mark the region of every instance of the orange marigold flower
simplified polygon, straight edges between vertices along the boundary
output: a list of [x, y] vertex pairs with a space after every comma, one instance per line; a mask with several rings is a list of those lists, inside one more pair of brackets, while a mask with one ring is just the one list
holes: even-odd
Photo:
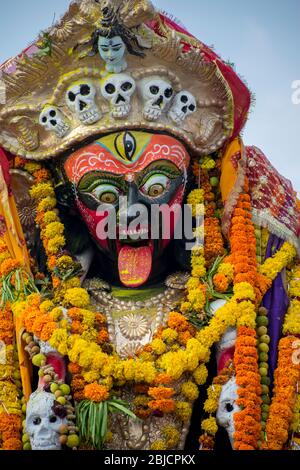
[[153, 388], [149, 388], [148, 395], [155, 399], [156, 400], [164, 399], [168, 399], [172, 397], [175, 393], [175, 391], [173, 388], [159, 387], [151, 387]]
[[61, 284], [61, 280], [57, 277], [53, 277], [52, 280], [53, 288], [55, 289], [59, 288]]
[[98, 333], [97, 339], [97, 343], [100, 344], [104, 343], [109, 341], [109, 335], [107, 330], [103, 329]]
[[224, 274], [216, 274], [213, 278], [213, 282], [215, 287], [218, 292], [223, 293], [227, 291], [229, 286], [228, 280]]
[[173, 380], [168, 374], [164, 373], [159, 373], [161, 374], [158, 374], [155, 380], [155, 384], [158, 385], [165, 385], [169, 384], [173, 382]]
[[57, 324], [54, 322], [48, 321], [43, 327], [41, 332], [40, 337], [41, 340], [46, 342], [49, 341], [53, 333], [57, 328]]
[[19, 451], [23, 449], [23, 445], [21, 441], [20, 440], [15, 438], [11, 438], [3, 442], [3, 450], [10, 451]]
[[182, 314], [175, 312], [171, 312], [169, 316], [168, 323], [168, 325], [171, 329], [175, 329], [177, 331], [183, 331], [187, 330], [189, 325], [187, 320]]
[[7, 275], [18, 268], [22, 267], [21, 266], [21, 263], [18, 261], [11, 258], [9, 259], [7, 259], [2, 262], [0, 268], [0, 273], [2, 277], [6, 276]]
[[84, 389], [84, 392], [85, 398], [91, 401], [96, 402], [101, 402], [106, 401], [109, 397], [109, 393], [108, 388], [102, 385], [98, 385], [97, 383], [91, 383], [93, 384], [86, 385]]
[[162, 399], [158, 400], [154, 400], [149, 402], [148, 405], [150, 409], [160, 411], [164, 413], [171, 413], [175, 411], [176, 405], [174, 400], [170, 399]]
[[69, 363], [68, 368], [69, 372], [74, 375], [82, 373], [81, 372], [81, 368], [78, 364], [74, 363]]

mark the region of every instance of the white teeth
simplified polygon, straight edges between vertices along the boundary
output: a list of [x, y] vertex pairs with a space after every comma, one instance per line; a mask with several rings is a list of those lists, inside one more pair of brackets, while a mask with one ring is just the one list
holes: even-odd
[[149, 233], [147, 229], [141, 229], [140, 231], [132, 230], [128, 229], [130, 230], [122, 230], [120, 231], [120, 235], [125, 236], [141, 236]]

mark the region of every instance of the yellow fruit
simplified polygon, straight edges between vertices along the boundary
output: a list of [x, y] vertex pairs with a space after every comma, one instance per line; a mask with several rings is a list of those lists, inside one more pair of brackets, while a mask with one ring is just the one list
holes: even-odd
[[75, 435], [70, 435], [69, 437], [68, 435], [67, 443], [66, 445], [71, 448], [76, 447], [78, 447], [80, 442], [79, 436]]
[[268, 374], [268, 370], [266, 368], [262, 367], [259, 369], [259, 372], [262, 377], [266, 377]]
[[57, 391], [59, 387], [56, 383], [52, 383], [50, 387], [51, 393], [53, 393], [53, 394]]
[[31, 447], [30, 442], [26, 442], [23, 446], [23, 450], [28, 451], [32, 450], [31, 449]]
[[268, 333], [268, 329], [264, 326], [260, 326], [257, 330], [257, 332], [259, 336], [263, 336], [267, 334]]
[[60, 390], [56, 390], [58, 391], [54, 391], [56, 392], [54, 393], [57, 400], [59, 397], [62, 397], [62, 392]]
[[23, 444], [26, 444], [24, 443], [29, 442], [29, 438], [27, 434], [23, 434], [22, 439]]
[[265, 343], [261, 343], [258, 348], [259, 350], [260, 351], [266, 353], [270, 352], [269, 351], [269, 346]]
[[57, 398], [57, 402], [61, 404], [61, 405], [65, 405], [66, 403], [66, 399], [63, 397], [61, 396]]
[[61, 391], [63, 395], [69, 395], [71, 391], [70, 387], [68, 386], [70, 385], [64, 384], [60, 386], [60, 391]]
[[36, 355], [32, 358], [32, 362], [34, 366], [41, 367], [43, 361], [46, 361], [46, 356], [42, 354], [38, 354]]

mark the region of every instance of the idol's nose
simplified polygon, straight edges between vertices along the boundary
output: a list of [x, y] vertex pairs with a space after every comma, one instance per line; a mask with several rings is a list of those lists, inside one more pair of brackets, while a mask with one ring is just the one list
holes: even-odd
[[138, 217], [139, 214], [137, 209], [138, 209], [136, 205], [138, 204], [139, 200], [139, 192], [136, 183], [132, 182], [128, 184], [128, 191], [127, 196], [128, 200], [127, 205], [127, 216], [128, 222], [129, 224]]

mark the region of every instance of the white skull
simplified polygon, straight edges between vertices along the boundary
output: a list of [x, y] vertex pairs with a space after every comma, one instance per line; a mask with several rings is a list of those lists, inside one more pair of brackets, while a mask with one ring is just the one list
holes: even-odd
[[59, 438], [60, 437], [59, 430], [60, 426], [67, 423], [67, 419], [56, 416], [52, 409], [55, 401], [55, 396], [42, 390], [38, 390], [32, 394], [27, 405], [26, 430], [30, 440], [32, 450], [61, 450], [61, 444]]
[[96, 98], [97, 92], [96, 87], [91, 83], [87, 81], [82, 81], [75, 84], [68, 88], [66, 95], [66, 101], [68, 106], [76, 115], [80, 121], [87, 125], [93, 124], [100, 120], [102, 116], [102, 114], [96, 102]]
[[235, 413], [241, 411], [236, 402], [238, 398], [237, 390], [237, 386], [235, 378], [233, 377], [222, 387], [222, 391], [220, 396], [218, 409], [217, 411], [216, 418], [218, 423], [221, 427], [225, 428], [228, 434], [232, 448], [234, 448], [234, 435], [235, 431], [234, 418]]
[[162, 113], [167, 110], [173, 98], [174, 92], [173, 88], [170, 82], [165, 81], [159, 77], [150, 77], [143, 79], [140, 83], [140, 92], [144, 101], [144, 109], [143, 113], [146, 120], [150, 121], [154, 121], [158, 120]]
[[104, 98], [110, 102], [112, 110], [111, 115], [115, 118], [121, 118], [126, 117], [130, 113], [131, 105], [130, 103], [132, 95], [133, 95], [136, 89], [136, 85], [133, 78], [126, 74], [116, 74], [111, 76], [110, 76], [105, 80], [101, 86], [101, 92]]
[[71, 128], [65, 117], [61, 111], [57, 107], [48, 105], [43, 108], [43, 109], [40, 115], [39, 120], [40, 125], [44, 127], [48, 131], [54, 132], [59, 138], [63, 138], [70, 132]]
[[191, 93], [187, 91], [182, 91], [176, 95], [174, 102], [169, 112], [169, 116], [176, 124], [180, 124], [190, 115], [194, 113], [197, 109], [197, 105], [195, 97]]

